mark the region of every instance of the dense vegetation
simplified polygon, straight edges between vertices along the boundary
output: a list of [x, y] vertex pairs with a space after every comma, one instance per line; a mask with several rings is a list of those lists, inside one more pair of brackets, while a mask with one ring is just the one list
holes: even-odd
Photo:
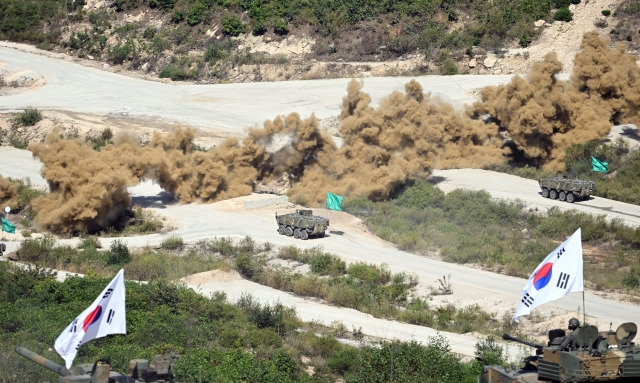
[[[631, 228], [616, 220], [608, 221], [605, 215], [596, 216], [576, 211], [562, 211], [553, 207], [543, 214], [526, 209], [523, 203], [492, 199], [486, 191], [456, 190], [447, 194], [426, 180], [415, 180], [392, 200], [378, 203], [363, 199], [350, 199], [345, 202], [345, 210], [361, 218], [375, 234], [398, 245], [401, 249], [422, 254], [437, 254], [448, 262], [478, 264], [511, 275], [527, 277], [558, 242], [567, 238], [578, 228], [582, 229], [583, 246], [598, 248], [595, 258], [585, 262], [585, 279], [593, 289], [620, 289], [636, 295], [640, 282], [640, 228]], [[570, 146], [567, 155], [567, 172], [579, 178], [596, 180], [596, 195], [639, 205], [637, 177], [640, 172], [640, 149], [630, 150], [620, 140], [611, 145], [598, 146], [595, 142]], [[499, 169], [533, 178], [546, 175], [534, 168], [511, 168], [506, 166]], [[591, 171], [591, 155], [609, 162], [609, 170], [606, 174]]]
[[[109, 359], [114, 369], [128, 372], [128, 360], [138, 358], [152, 359], [156, 354], [175, 351], [182, 355], [176, 366], [177, 381], [184, 382], [332, 382], [341, 377], [347, 382], [473, 382], [481, 367], [477, 361], [465, 363], [450, 351], [443, 337], [435, 337], [424, 344], [388, 342], [356, 348], [340, 344], [332, 331], [299, 323], [295, 316], [295, 311], [280, 304], [262, 305], [245, 295], [236, 306], [227, 303], [224, 296], [219, 294], [206, 298], [186, 288], [161, 282], [142, 284], [126, 281], [127, 335], [114, 335], [92, 341], [80, 347], [75, 363], [91, 363], [102, 358]], [[71, 277], [59, 283], [51, 273], [39, 268], [24, 269], [5, 262], [0, 262], [0, 348], [4, 351], [0, 360], [0, 380], [18, 382], [56, 381], [57, 375], [11, 352], [18, 344], [61, 364], [60, 359], [51, 347], [61, 330], [94, 300], [110, 279], [90, 274], [83, 278]], [[493, 362], [501, 362], [501, 351], [489, 340], [477, 344], [478, 355], [488, 357]], [[311, 362], [301, 363], [303, 355]], [[308, 367], [313, 367], [314, 374], [307, 373]]]
[[[44, 49], [64, 48], [80, 57], [90, 56], [117, 64], [124, 64], [136, 69], [145, 62], [155, 62], [160, 76], [180, 80], [196, 78], [216, 78], [226, 65], [270, 63], [285, 63], [286, 59], [268, 57], [235, 49], [240, 43], [229, 38], [245, 33], [268, 36], [272, 39], [280, 39], [291, 34], [308, 33], [317, 39], [312, 58], [363, 60], [396, 58], [409, 53], [417, 53], [451, 68], [452, 60], [472, 53], [474, 48], [495, 49], [517, 44], [526, 47], [539, 32], [533, 24], [537, 19], [571, 21], [572, 14], [567, 7], [582, 0], [508, 0], [486, 1], [440, 0], [363, 0], [359, 1], [329, 0], [247, 0], [112, 0], [108, 7], [84, 9], [86, 0], [6, 0], [0, 8], [0, 39], [34, 44]], [[139, 21], [125, 23], [123, 15], [149, 10], [151, 15], [164, 21], [159, 28]], [[218, 30], [218, 36], [207, 35], [206, 30]], [[169, 58], [162, 61], [160, 56], [168, 53]], [[198, 50], [200, 55], [186, 54]]]

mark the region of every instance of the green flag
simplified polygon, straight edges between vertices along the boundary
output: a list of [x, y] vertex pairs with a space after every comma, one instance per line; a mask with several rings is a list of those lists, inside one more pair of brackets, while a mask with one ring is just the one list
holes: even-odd
[[599, 160], [592, 156], [592, 170], [594, 171], [603, 172], [607, 172], [608, 170], [608, 163], [599, 161]]
[[2, 224], [2, 231], [5, 231], [9, 233], [15, 233], [15, 225], [10, 222], [3, 217], [1, 220]]
[[338, 195], [327, 192], [326, 204], [328, 209], [336, 210], [341, 211], [341, 206], [343, 198], [343, 197]]

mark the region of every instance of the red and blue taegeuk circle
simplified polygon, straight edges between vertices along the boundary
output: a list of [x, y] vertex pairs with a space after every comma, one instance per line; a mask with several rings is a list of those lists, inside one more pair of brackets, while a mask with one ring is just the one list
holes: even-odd
[[83, 323], [83, 330], [86, 332], [89, 326], [94, 323], [98, 321], [101, 315], [102, 309], [102, 308], [99, 304], [94, 310], [90, 312], [84, 320]]
[[533, 284], [537, 291], [543, 288], [548, 284], [550, 280], [552, 275], [552, 271], [553, 263], [545, 263], [538, 271], [535, 275], [533, 280]]

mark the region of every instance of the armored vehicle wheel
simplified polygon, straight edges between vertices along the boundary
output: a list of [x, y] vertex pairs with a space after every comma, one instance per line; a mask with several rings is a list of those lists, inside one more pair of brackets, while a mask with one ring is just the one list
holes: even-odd
[[549, 191], [549, 198], [553, 199], [557, 199], [558, 197], [558, 195], [557, 191], [552, 189], [552, 190]]
[[566, 197], [566, 201], [570, 203], [574, 203], [576, 199], [575, 195], [572, 193], [568, 193]]
[[309, 237], [309, 235], [307, 231], [306, 230], [302, 230], [301, 232], [300, 230], [300, 238], [303, 240], [307, 240]]
[[278, 232], [280, 235], [284, 235], [286, 231], [286, 229], [284, 225], [280, 224], [278, 228]]
[[549, 190], [546, 188], [542, 188], [541, 193], [542, 197], [545, 198], [549, 198]]
[[293, 234], [294, 238], [300, 238], [300, 231], [297, 227], [295, 230], [294, 228]]
[[287, 226], [285, 230], [285, 234], [288, 236], [292, 236], [293, 234], [293, 229], [291, 227]]
[[567, 196], [566, 192], [562, 191], [561, 190], [558, 197], [560, 201], [566, 201], [566, 198]]

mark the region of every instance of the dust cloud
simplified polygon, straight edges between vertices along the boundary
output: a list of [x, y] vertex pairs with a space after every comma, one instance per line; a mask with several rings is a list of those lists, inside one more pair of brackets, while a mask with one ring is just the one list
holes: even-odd
[[580, 52], [575, 56], [573, 73], [569, 81], [559, 81], [556, 77], [563, 67], [552, 52], [532, 68], [527, 81], [517, 75], [508, 85], [483, 88], [480, 95], [481, 101], [475, 103], [468, 113], [473, 118], [487, 113], [497, 123], [502, 134], [507, 138], [508, 158], [516, 159], [536, 166], [555, 171], [562, 171], [564, 167], [565, 152], [570, 145], [604, 138], [613, 125], [639, 122], [638, 109], [640, 105], [640, 70], [634, 56], [626, 54], [623, 44], [613, 49], [609, 48], [609, 40], [600, 38], [597, 32], [590, 32], [584, 35]]
[[[482, 167], [514, 159], [554, 170], [563, 170], [565, 150], [572, 144], [603, 138], [614, 123], [637, 123], [640, 100], [640, 72], [634, 58], [621, 47], [609, 48], [608, 43], [594, 32], [584, 35], [581, 52], [576, 55], [574, 73], [568, 82], [555, 78], [563, 66], [552, 53], [533, 68], [526, 79], [516, 76], [508, 85], [482, 88], [479, 100], [462, 113], [428, 93], [414, 79], [406, 84], [403, 92], [393, 92], [374, 107], [368, 94], [362, 91], [363, 83], [352, 79], [342, 102], [339, 132], [342, 144], [338, 147], [313, 115], [305, 119], [294, 113], [266, 121], [261, 128], [253, 127], [244, 139], [229, 139], [205, 152], [195, 149], [193, 129], [177, 127], [168, 135], [155, 134], [149, 145], [140, 145], [134, 136], [122, 135], [114, 136], [114, 143], [95, 152], [83, 139], [65, 140], [52, 133], [41, 143], [34, 143], [28, 147], [43, 164], [42, 176], [49, 182], [50, 193], [32, 202], [38, 212], [36, 223], [55, 232], [66, 233], [93, 232], [110, 228], [125, 215], [132, 202], [126, 188], [146, 179], [154, 180], [181, 203], [216, 201], [250, 194], [257, 185], [287, 177], [291, 185], [287, 193], [293, 202], [311, 206], [323, 204], [327, 191], [348, 197], [361, 196], [376, 200], [386, 200], [412, 177], [428, 178], [433, 168]], [[10, 198], [9, 188], [0, 181], [0, 197]]]

